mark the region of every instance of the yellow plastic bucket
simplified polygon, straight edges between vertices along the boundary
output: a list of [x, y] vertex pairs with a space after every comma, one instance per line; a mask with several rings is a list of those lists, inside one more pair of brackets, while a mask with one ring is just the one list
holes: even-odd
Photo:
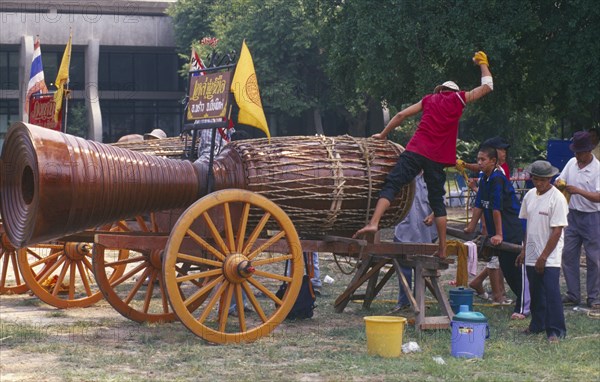
[[407, 321], [405, 317], [379, 316], [368, 316], [364, 318], [366, 325], [367, 347], [369, 355], [378, 355], [382, 357], [399, 357], [401, 354], [401, 350], [403, 339], [403, 334], [404, 326]]

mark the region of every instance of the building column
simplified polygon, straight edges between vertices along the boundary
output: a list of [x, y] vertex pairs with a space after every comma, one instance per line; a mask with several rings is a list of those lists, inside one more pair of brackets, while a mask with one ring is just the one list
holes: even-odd
[[98, 78], [99, 56], [99, 39], [89, 39], [85, 52], [85, 104], [88, 111], [88, 130], [87, 135], [88, 139], [101, 142], [103, 137], [102, 120], [98, 90]]
[[33, 55], [33, 49], [34, 43], [33, 36], [24, 35], [21, 39], [19, 73], [19, 89], [22, 89], [19, 93], [19, 112], [20, 120], [25, 122], [24, 108], [28, 89], [29, 78], [31, 73], [31, 66]]

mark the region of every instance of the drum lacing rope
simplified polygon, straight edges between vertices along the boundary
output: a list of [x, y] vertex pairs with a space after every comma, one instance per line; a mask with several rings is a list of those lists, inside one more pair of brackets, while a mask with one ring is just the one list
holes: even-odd
[[[372, 187], [371, 168], [368, 148], [367, 146], [367, 151], [359, 141], [354, 137], [349, 136], [356, 144], [359, 148], [361, 152], [366, 163], [367, 174], [368, 180], [368, 195], [367, 206], [365, 214], [365, 224], [368, 224], [370, 219], [369, 216], [371, 207], [372, 191]], [[365, 140], [365, 146], [367, 141]]]
[[[353, 265], [351, 264], [350, 260], [351, 256], [344, 256], [347, 258], [345, 262], [352, 267], [351, 268], [348, 272], [347, 272], [343, 270], [339, 261], [338, 258], [335, 253], [332, 253], [333, 255], [334, 260], [337, 266], [341, 273], [345, 275], [349, 275], [353, 273], [358, 267], [363, 254], [363, 249], [364, 251], [365, 246], [361, 246], [356, 260]], [[348, 255], [350, 254], [349, 252]]]
[[337, 220], [342, 204], [344, 191], [343, 187], [345, 183], [343, 168], [340, 161], [340, 155], [336, 152], [334, 152], [335, 148], [335, 139], [326, 137], [320, 134], [319, 136], [327, 152], [328, 156], [332, 164], [332, 173], [334, 184], [334, 188], [332, 192], [332, 200], [330, 209], [327, 213], [325, 226], [331, 228]]

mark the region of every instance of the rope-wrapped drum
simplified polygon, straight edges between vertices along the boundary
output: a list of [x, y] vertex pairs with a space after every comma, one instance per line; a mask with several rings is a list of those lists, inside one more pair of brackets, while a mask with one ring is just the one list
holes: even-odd
[[[389, 141], [342, 136], [336, 137], [313, 136], [276, 137], [269, 142], [265, 139], [239, 141], [230, 143], [220, 157], [231, 156], [233, 151], [240, 156], [245, 173], [246, 189], [261, 194], [282, 207], [292, 220], [300, 234], [306, 236], [328, 234], [349, 235], [366, 224], [373, 211], [386, 175], [395, 164], [403, 148]], [[414, 192], [412, 186], [404, 187], [381, 222], [381, 226], [390, 226], [400, 221], [410, 209]]]

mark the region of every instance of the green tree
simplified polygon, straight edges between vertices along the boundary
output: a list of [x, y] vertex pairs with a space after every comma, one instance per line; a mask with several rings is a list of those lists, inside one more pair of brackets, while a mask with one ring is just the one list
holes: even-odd
[[[201, 33], [208, 33], [219, 39], [218, 52], [239, 51], [243, 40], [245, 40], [252, 54], [258, 78], [263, 103], [266, 113], [281, 121], [280, 125], [285, 128], [285, 119], [302, 117], [308, 113], [328, 108], [330, 98], [328, 94], [329, 85], [323, 70], [322, 56], [318, 46], [318, 21], [314, 16], [314, 7], [305, 7], [302, 0], [229, 0], [209, 2], [197, 0], [186, 0], [169, 10], [176, 23], [181, 22], [175, 32], [183, 47], [191, 42]], [[199, 28], [186, 31], [185, 26], [193, 14], [196, 19], [202, 17], [210, 22]], [[200, 5], [201, 11], [195, 10], [195, 4]]]
[[87, 138], [89, 123], [87, 119], [87, 110], [85, 104], [81, 103], [76, 103], [67, 110], [68, 114], [66, 132], [72, 135], [78, 136], [83, 138]]
[[213, 5], [218, 2], [214, 0], [179, 0], [167, 8], [167, 14], [173, 18], [174, 31], [176, 43], [182, 54], [189, 55], [189, 51], [193, 43], [204, 37], [212, 35], [211, 22], [212, 24], [211, 12]]
[[[499, 133], [513, 142], [513, 153], [526, 160], [537, 155], [548, 137], [570, 136], [573, 131], [600, 124], [600, 71], [596, 62], [600, 54], [600, 8], [592, 0], [450, 0], [446, 1], [432, 0], [288, 0], [181, 0], [168, 11], [175, 19], [177, 42], [187, 52], [191, 42], [207, 35], [213, 35], [221, 40], [219, 51], [238, 50], [244, 38], [253, 54], [266, 110], [273, 115], [300, 116], [310, 111], [335, 112], [345, 117], [348, 126], [365, 126], [369, 109], [374, 110], [382, 103], [394, 111], [417, 101], [441, 82], [452, 78], [465, 90], [479, 85], [479, 72], [469, 59], [476, 50], [488, 52], [496, 91], [467, 109], [461, 122], [461, 139], [476, 142]], [[408, 126], [398, 136], [409, 137], [412, 126]]]
[[515, 142], [517, 151], [525, 157], [533, 152], [526, 149], [533, 139], [547, 139], [555, 129], [556, 121], [567, 127], [565, 135], [569, 136], [572, 131], [598, 124], [600, 105], [600, 72], [595, 62], [600, 53], [597, 35], [600, 27], [599, 8], [590, 0], [565, 1], [511, 0], [482, 2], [477, 0], [453, 1], [424, 0], [420, 1], [391, 0], [379, 1], [376, 5], [366, 0], [351, 0], [321, 3], [324, 24], [321, 33], [321, 44], [327, 56], [326, 67], [338, 97], [344, 100], [347, 109], [353, 109], [367, 95], [397, 108], [416, 102], [437, 84], [448, 79], [454, 80], [467, 90], [479, 84], [478, 70], [471, 65], [470, 58], [474, 52], [481, 49], [488, 53], [496, 87], [492, 94], [468, 108], [461, 123], [461, 138], [480, 141], [489, 136], [501, 134]]
[[300, 0], [231, 0], [220, 2], [213, 7], [213, 28], [217, 37], [221, 40], [221, 49], [239, 49], [244, 38], [252, 53], [264, 104], [274, 113], [285, 113], [296, 116], [326, 100], [323, 94], [326, 90], [324, 84], [326, 80], [320, 67], [320, 57], [317, 41], [317, 27], [307, 16], [306, 10]]

